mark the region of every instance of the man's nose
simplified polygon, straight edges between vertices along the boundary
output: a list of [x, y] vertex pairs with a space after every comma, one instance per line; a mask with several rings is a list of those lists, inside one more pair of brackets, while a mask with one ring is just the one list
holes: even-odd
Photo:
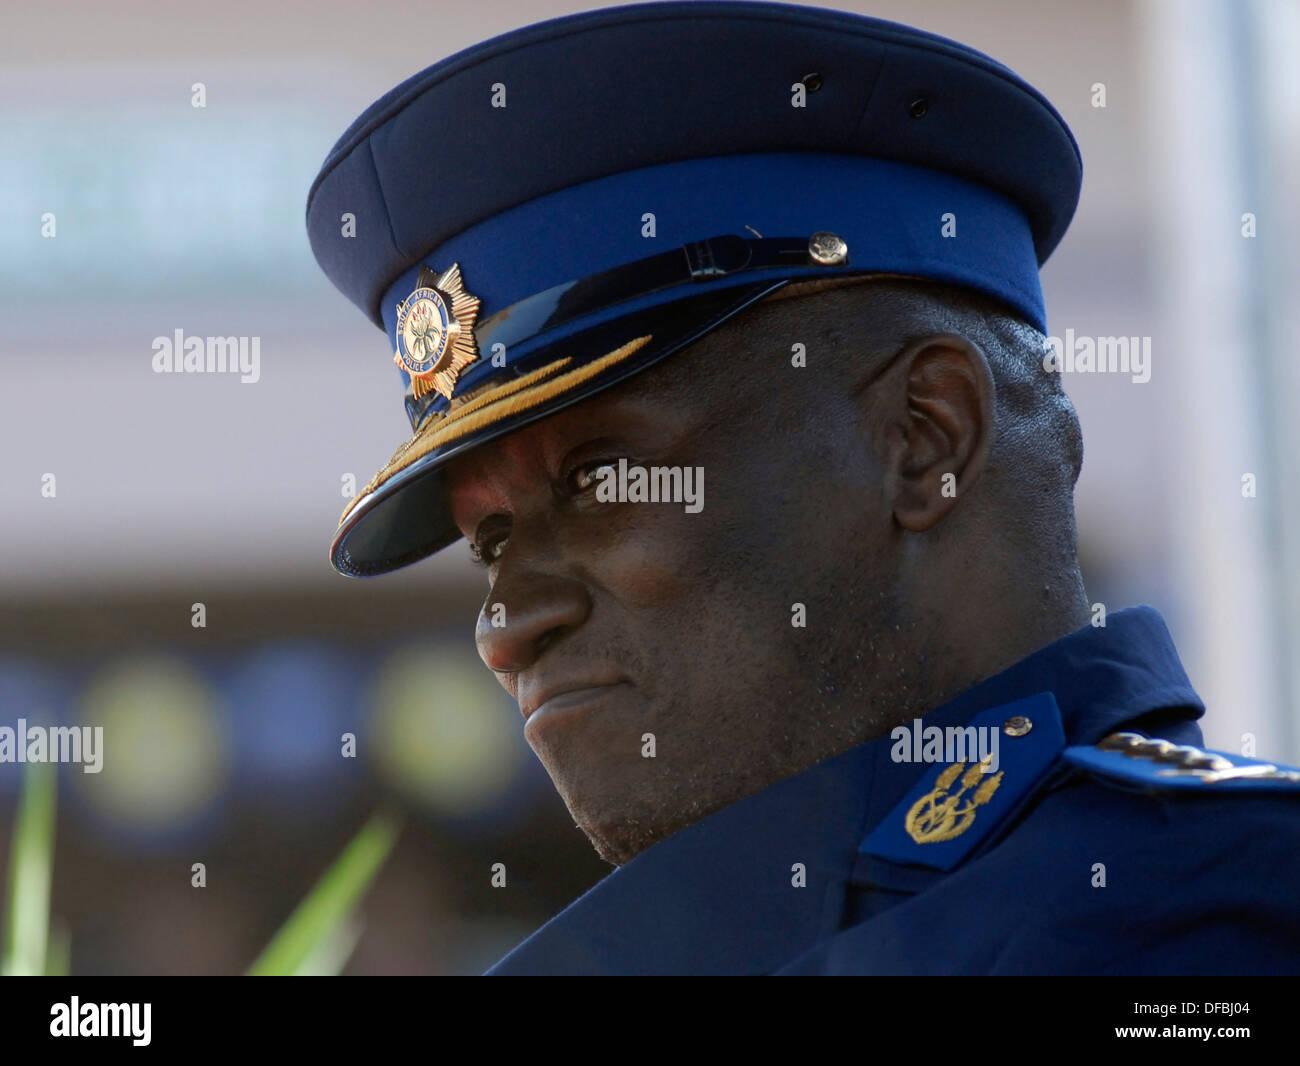
[[551, 643], [565, 633], [581, 626], [589, 616], [591, 605], [589, 592], [583, 583], [571, 577], [522, 568], [499, 576], [478, 617], [475, 636], [477, 648], [484, 663], [495, 672], [518, 672], [531, 666]]

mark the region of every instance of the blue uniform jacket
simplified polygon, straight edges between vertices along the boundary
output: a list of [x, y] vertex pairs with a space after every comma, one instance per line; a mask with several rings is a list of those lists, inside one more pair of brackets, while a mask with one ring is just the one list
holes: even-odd
[[1229, 974], [1300, 972], [1300, 774], [1252, 759], [1200, 751], [1202, 703], [1190, 685], [1162, 618], [1148, 606], [1113, 613], [1106, 627], [1077, 630], [925, 715], [919, 725], [959, 739], [957, 725], [997, 732], [997, 774], [981, 767], [976, 749], [959, 761], [923, 761], [925, 732], [878, 738], [747, 797], [665, 839], [612, 872], [496, 964], [489, 974]]

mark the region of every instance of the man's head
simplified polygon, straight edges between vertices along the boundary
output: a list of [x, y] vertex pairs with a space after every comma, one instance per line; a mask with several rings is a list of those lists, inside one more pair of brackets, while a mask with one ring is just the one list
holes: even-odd
[[[793, 286], [735, 318], [684, 351], [619, 385], [451, 461], [444, 472], [455, 523], [488, 561], [491, 587], [478, 622], [478, 649], [526, 714], [525, 732], [576, 820], [606, 859], [617, 863], [729, 802], [884, 732], [1082, 623], [1083, 595], [1075, 558], [1072, 492], [1082, 455], [1077, 421], [1056, 376], [1041, 369], [1045, 338], [992, 301], [959, 289], [900, 279], [856, 279], [854, 284]], [[679, 503], [606, 502], [597, 498], [600, 467], [627, 465], [703, 470], [703, 509], [691, 514]]]
[[[1071, 131], [1043, 95], [987, 55], [924, 31], [840, 11], [738, 0], [667, 0], [565, 16], [483, 42], [419, 72], [369, 107], [332, 148], [308, 197], [311, 246], [327, 275], [389, 338], [412, 435], [346, 507], [329, 548], [338, 572], [365, 578], [404, 568], [468, 534], [490, 556], [492, 588], [477, 633], [482, 656], [520, 701], [527, 735], [575, 817], [606, 858], [618, 863], [697, 818], [877, 734], [1083, 621], [1070, 494], [1079, 463], [1078, 426], [1054, 376], [1040, 370], [1046, 314], [1038, 272], [1064, 236], [1078, 202], [1083, 166]], [[689, 501], [641, 504], [624, 475], [673, 475]], [[611, 468], [629, 498], [606, 499]]]

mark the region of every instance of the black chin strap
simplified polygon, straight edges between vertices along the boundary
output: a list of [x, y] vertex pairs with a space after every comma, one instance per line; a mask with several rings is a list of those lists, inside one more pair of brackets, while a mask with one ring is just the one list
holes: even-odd
[[[835, 235], [823, 233], [811, 237], [753, 238], [725, 235], [695, 242], [574, 281], [563, 283], [525, 298], [479, 322], [474, 331], [480, 359], [490, 359], [502, 344], [505, 349], [610, 307], [662, 290], [711, 281], [761, 270], [819, 268], [841, 274], [848, 263], [847, 251]], [[435, 390], [417, 399], [408, 386], [406, 406], [413, 425], [418, 425], [440, 396]], [[827, 256], [827, 238], [836, 255]]]
[[479, 351], [490, 353], [494, 344], [510, 345], [609, 307], [653, 292], [693, 282], [706, 282], [747, 272], [785, 267], [847, 266], [847, 255], [842, 262], [827, 264], [813, 258], [809, 238], [747, 238], [725, 235], [695, 242], [581, 279], [557, 285], [520, 301], [480, 322], [475, 331]]

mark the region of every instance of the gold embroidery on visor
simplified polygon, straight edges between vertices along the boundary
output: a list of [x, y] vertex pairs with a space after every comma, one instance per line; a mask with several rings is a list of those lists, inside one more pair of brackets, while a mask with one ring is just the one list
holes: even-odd
[[387, 463], [346, 507], [338, 522], [341, 526], [358, 502], [394, 475], [448, 442], [542, 403], [581, 384], [638, 351], [653, 338], [651, 334], [635, 339], [592, 362], [544, 381], [572, 361], [570, 357], [564, 357], [509, 382], [484, 388], [467, 395], [463, 404], [432, 418], [411, 438], [401, 444]]

